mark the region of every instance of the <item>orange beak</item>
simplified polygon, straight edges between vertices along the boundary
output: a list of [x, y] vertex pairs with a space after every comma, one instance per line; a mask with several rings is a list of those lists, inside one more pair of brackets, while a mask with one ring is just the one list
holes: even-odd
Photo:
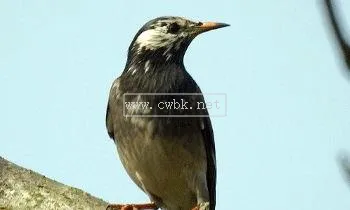
[[223, 23], [209, 22], [205, 22], [197, 26], [196, 27], [196, 28], [198, 32], [197, 32], [198, 34], [201, 33], [212, 30], [225, 27], [230, 26], [229, 24]]

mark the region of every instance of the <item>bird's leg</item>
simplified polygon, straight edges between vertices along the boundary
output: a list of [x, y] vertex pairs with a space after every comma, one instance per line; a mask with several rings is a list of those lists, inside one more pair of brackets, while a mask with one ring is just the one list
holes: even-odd
[[193, 210], [208, 210], [209, 208], [209, 202], [203, 202], [205, 203], [201, 203], [197, 205], [197, 206], [192, 209]]
[[192, 209], [193, 210], [199, 210], [199, 206], [197, 206]]
[[146, 203], [144, 204], [109, 204], [106, 209], [107, 210], [144, 210], [148, 209], [155, 210], [159, 208], [153, 203]]

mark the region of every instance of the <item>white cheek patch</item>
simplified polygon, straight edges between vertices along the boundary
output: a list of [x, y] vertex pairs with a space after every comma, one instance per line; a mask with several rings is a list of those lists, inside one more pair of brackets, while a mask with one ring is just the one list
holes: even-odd
[[163, 30], [150, 29], [150, 30], [145, 31], [143, 32], [137, 37], [136, 42], [140, 47], [139, 49], [143, 47], [147, 49], [153, 50], [162, 47], [168, 46], [175, 42], [178, 38], [178, 36], [174, 34], [167, 33]]

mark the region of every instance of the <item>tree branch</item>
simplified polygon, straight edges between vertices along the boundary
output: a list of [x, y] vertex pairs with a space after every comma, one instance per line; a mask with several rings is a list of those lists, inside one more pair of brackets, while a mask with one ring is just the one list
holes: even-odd
[[340, 152], [338, 156], [338, 161], [343, 173], [344, 178], [345, 180], [349, 185], [350, 187], [350, 157], [348, 153], [346, 152]]
[[340, 28], [339, 19], [335, 11], [335, 7], [333, 2], [331, 1], [333, 0], [324, 0], [325, 2], [326, 7], [327, 15], [329, 18], [332, 29], [336, 37], [337, 41], [340, 46], [343, 56], [345, 63], [347, 66], [348, 70], [350, 70], [350, 46], [346, 41]]
[[30, 170], [18, 166], [0, 157], [0, 209], [106, 209], [108, 204], [102, 200], [92, 196], [81, 190], [62, 184]]

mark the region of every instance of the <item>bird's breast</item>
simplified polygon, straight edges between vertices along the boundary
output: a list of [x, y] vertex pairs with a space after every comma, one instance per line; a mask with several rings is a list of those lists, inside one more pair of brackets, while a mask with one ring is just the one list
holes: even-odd
[[[171, 126], [171, 119], [166, 125], [164, 121], [154, 118], [140, 118], [132, 117], [128, 119], [124, 119], [124, 125], [132, 129], [126, 129], [118, 131], [117, 144], [118, 152], [121, 160], [129, 175], [138, 185], [143, 190], [147, 193], [156, 197], [162, 205], [178, 207], [177, 205], [182, 205], [189, 209], [196, 204], [196, 191], [205, 176], [206, 170], [206, 157], [204, 145], [199, 126]], [[173, 210], [178, 208], [169, 208]]]

